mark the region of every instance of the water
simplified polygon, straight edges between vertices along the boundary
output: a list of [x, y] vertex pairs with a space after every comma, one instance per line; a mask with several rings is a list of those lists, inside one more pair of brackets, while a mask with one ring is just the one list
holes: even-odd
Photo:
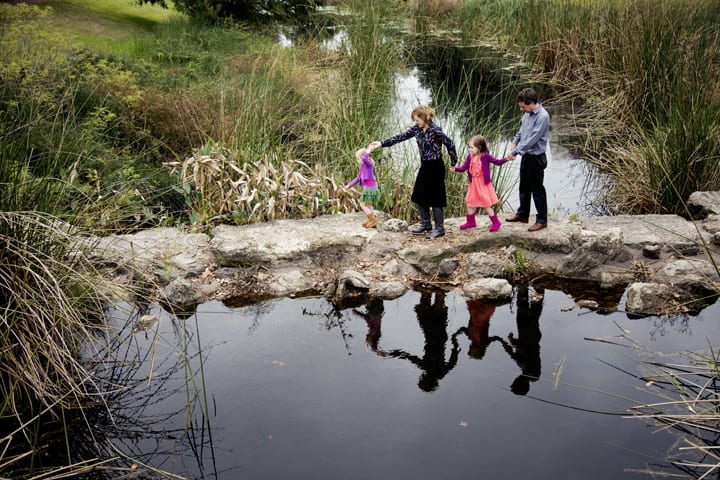
[[[119, 360], [100, 365], [117, 392], [109, 398], [111, 410], [87, 410], [93, 436], [79, 426], [69, 429], [76, 460], [121, 454], [131, 461], [191, 478], [215, 479], [340, 478], [451, 478], [460, 477], [562, 479], [649, 478], [636, 472], [649, 467], [676, 473], [665, 458], [676, 453], [677, 429], [659, 429], [635, 418], [624, 418], [632, 405], [660, 401], [656, 388], [633, 376], [639, 373], [635, 350], [591, 339], [621, 341], [622, 327], [632, 339], [660, 353], [705, 349], [719, 334], [717, 303], [693, 317], [631, 319], [621, 312], [597, 313], [565, 308], [574, 304], [572, 296], [557, 290], [545, 290], [542, 302], [520, 309], [516, 299], [506, 305], [469, 304], [456, 292], [425, 297], [417, 290], [382, 304], [361, 305], [337, 311], [322, 298], [280, 299], [240, 308], [217, 302], [200, 305], [195, 316], [177, 320], [153, 305], [148, 312], [160, 317], [147, 331], [132, 332], [127, 305], [110, 313], [119, 332], [110, 336], [112, 353], [86, 356]], [[545, 180], [550, 211], [583, 216], [594, 199], [586, 184], [589, 168], [553, 137]], [[426, 63], [396, 74], [396, 94], [389, 123], [398, 127], [391, 135], [410, 125], [409, 113], [417, 104], [439, 102], [436, 76]], [[468, 139], [461, 110], [447, 109], [437, 122], [461, 145]], [[515, 129], [521, 117], [511, 100], [492, 112], [511, 116]], [[341, 31], [324, 42], [332, 50], [345, 42]], [[400, 157], [417, 159], [416, 147], [406, 141]], [[495, 155], [502, 155], [509, 138], [492, 147]], [[508, 209], [516, 206], [517, 193], [512, 192]], [[281, 36], [280, 42], [290, 48], [293, 41]], [[624, 301], [615, 297], [608, 311]], [[518, 169], [519, 161], [502, 168]]]
[[[125, 336], [131, 352], [142, 358], [133, 389], [119, 397], [114, 415], [120, 433], [107, 435], [112, 443], [142, 462], [191, 478], [235, 479], [320, 478], [449, 478], [462, 477], [559, 479], [581, 475], [586, 479], [648, 478], [625, 470], [666, 464], [663, 459], [678, 436], [674, 429], [660, 431], [639, 419], [622, 418], [632, 404], [660, 401], [652, 387], [620, 370], [639, 373], [633, 350], [587, 339], [619, 339], [621, 325], [632, 339], [660, 352], [707, 349], [708, 339], [718, 339], [717, 304], [694, 317], [630, 319], [620, 312], [601, 314], [566, 309], [574, 300], [562, 291], [545, 290], [543, 300], [523, 309], [514, 301], [505, 305], [473, 304], [473, 322], [465, 299], [453, 291], [441, 296], [412, 291], [397, 300], [355, 307], [357, 312], [371, 314], [368, 321], [350, 308], [337, 312], [322, 298], [281, 299], [239, 309], [217, 302], [202, 304], [194, 317], [177, 321], [155, 307], [160, 319], [149, 331]], [[185, 363], [176, 346], [185, 347], [192, 358]], [[189, 390], [183, 386], [189, 372], [194, 372]], [[132, 419], [131, 428], [123, 429], [122, 418]], [[128, 312], [116, 311], [120, 324]], [[530, 382], [522, 373], [540, 376]], [[152, 380], [145, 379], [154, 361]]]

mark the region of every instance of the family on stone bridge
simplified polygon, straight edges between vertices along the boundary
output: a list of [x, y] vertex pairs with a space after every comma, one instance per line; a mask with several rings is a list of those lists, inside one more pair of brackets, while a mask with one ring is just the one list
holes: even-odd
[[[537, 93], [531, 88], [525, 88], [517, 94], [518, 107], [523, 113], [520, 127], [513, 139], [509, 153], [503, 158], [496, 158], [490, 152], [485, 137], [476, 134], [468, 142], [468, 154], [462, 166], [457, 166], [457, 152], [454, 142], [433, 122], [434, 110], [426, 105], [417, 106], [410, 115], [414, 124], [404, 132], [381, 141], [374, 141], [356, 152], [359, 169], [358, 175], [345, 186], [346, 190], [358, 185], [362, 187], [360, 206], [369, 219], [362, 226], [370, 229], [378, 224], [374, 209], [379, 193], [374, 173], [374, 162], [371, 156], [372, 151], [381, 147], [388, 147], [415, 137], [419, 149], [420, 163], [411, 198], [417, 207], [421, 223], [411, 232], [431, 239], [444, 236], [444, 209], [447, 205], [445, 181], [445, 166], [442, 155], [443, 145], [449, 154], [451, 166], [450, 171], [467, 173], [469, 179], [465, 201], [467, 209], [466, 222], [459, 226], [461, 230], [477, 227], [475, 217], [477, 209], [483, 209], [492, 221], [488, 231], [494, 232], [500, 229], [501, 223], [492, 207], [500, 201], [491, 182], [490, 164], [501, 165], [521, 155], [519, 187], [519, 207], [514, 215], [505, 221], [529, 223], [531, 197], [534, 203], [536, 212], [536, 222], [527, 229], [532, 232], [547, 228], [547, 203], [544, 182], [544, 171], [547, 165], [546, 153], [550, 122], [550, 115], [538, 101]], [[431, 210], [435, 223], [433, 229], [431, 218]]]

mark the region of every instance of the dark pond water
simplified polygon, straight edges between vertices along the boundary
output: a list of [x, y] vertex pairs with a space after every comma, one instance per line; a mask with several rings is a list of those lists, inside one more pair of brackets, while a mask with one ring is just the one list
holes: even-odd
[[[336, 310], [322, 298], [282, 299], [236, 309], [221, 303], [205, 303], [193, 317], [177, 321], [155, 306], [150, 311], [161, 318], [147, 330], [131, 333], [126, 325], [114, 353], [125, 361], [117, 376], [132, 389], [116, 396], [111, 426], [109, 415], [95, 419], [98, 431], [106, 431], [106, 441], [142, 463], [191, 478], [236, 479], [320, 478], [487, 478], [584, 479], [649, 478], [633, 470], [666, 466], [665, 457], [678, 437], [674, 429], [660, 431], [637, 418], [623, 418], [631, 405], [660, 401], [655, 390], [631, 375], [640, 374], [634, 349], [589, 339], [609, 339], [623, 343], [622, 333], [656, 352], [706, 349], [720, 332], [720, 308], [715, 304], [695, 316], [666, 319], [657, 318], [629, 319], [623, 312], [597, 313], [565, 308], [574, 304], [571, 296], [558, 290], [546, 290], [541, 298], [532, 290], [503, 305], [467, 301], [458, 294], [411, 291], [399, 299]], [[126, 322], [128, 311], [121, 309], [114, 312], [119, 324]]]

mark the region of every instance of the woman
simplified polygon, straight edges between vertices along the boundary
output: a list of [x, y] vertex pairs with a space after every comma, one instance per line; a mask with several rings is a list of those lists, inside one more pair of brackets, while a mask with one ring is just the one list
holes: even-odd
[[[444, 236], [444, 209], [447, 204], [445, 181], [445, 166], [442, 156], [442, 145], [446, 148], [450, 157], [451, 165], [455, 166], [457, 162], [457, 155], [454, 143], [438, 126], [433, 123], [434, 110], [426, 105], [420, 105], [412, 111], [411, 117], [415, 125], [411, 127], [405, 132], [384, 140], [371, 142], [368, 147], [371, 151], [381, 147], [388, 147], [411, 138], [415, 138], [418, 145], [421, 163], [416, 179], [411, 199], [417, 206], [421, 221], [420, 225], [412, 230], [413, 234], [425, 234], [426, 238], [435, 238]], [[433, 229], [430, 217], [431, 208], [435, 221], [435, 228]]]

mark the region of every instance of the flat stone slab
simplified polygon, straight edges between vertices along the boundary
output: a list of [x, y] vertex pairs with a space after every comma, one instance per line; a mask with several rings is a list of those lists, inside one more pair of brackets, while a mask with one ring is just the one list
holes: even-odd
[[115, 235], [96, 239], [95, 252], [107, 260], [119, 263], [130, 262], [140, 265], [152, 265], [159, 272], [163, 272], [160, 276], [169, 278], [200, 275], [208, 266], [214, 262], [214, 257], [209, 247], [210, 239], [205, 233], [188, 233], [175, 228], [156, 228], [142, 231], [133, 234]]
[[[662, 245], [668, 250], [682, 250], [688, 246], [702, 243], [704, 236], [699, 226], [677, 215], [667, 215], [655, 214], [653, 215], [623, 215], [591, 218], [582, 221], [582, 226], [591, 231], [604, 232], [614, 227], [619, 228], [623, 235], [623, 242], [627, 247], [640, 249], [649, 245]], [[710, 242], [709, 236], [705, 241]]]
[[[91, 241], [102, 265], [113, 268], [120, 281], [131, 282], [135, 271], [146, 273], [161, 287], [174, 283], [162, 292], [169, 302], [185, 307], [208, 298], [283, 296], [308, 293], [329, 292], [345, 282], [339, 273], [353, 270], [368, 281], [360, 289], [385, 298], [394, 298], [418, 282], [438, 282], [451, 288], [459, 288], [486, 277], [500, 277], [513, 270], [520, 252], [537, 275], [552, 275], [565, 279], [595, 280], [604, 286], [615, 288], [639, 281], [666, 283], [713, 298], [720, 290], [717, 268], [719, 251], [711, 245], [718, 217], [714, 213], [702, 221], [689, 221], [677, 215], [626, 215], [590, 218], [581, 222], [551, 217], [547, 229], [528, 233], [528, 224], [504, 222], [499, 232], [489, 233], [487, 216], [478, 215], [478, 228], [459, 230], [465, 217], [445, 218], [446, 235], [432, 240], [410, 233], [407, 223], [378, 212], [380, 223], [377, 229], [367, 229], [362, 226], [367, 217], [361, 212], [292, 220], [286, 219], [240, 226], [218, 225], [207, 236], [165, 227]], [[477, 266], [478, 258], [492, 255], [493, 264]], [[140, 267], [125, 274], [122, 267], [131, 263]]]
[[367, 218], [361, 214], [339, 214], [299, 220], [279, 220], [242, 226], [220, 225], [214, 228], [211, 235], [211, 247], [220, 265], [229, 266], [274, 265], [292, 263], [303, 265], [310, 263], [316, 265], [333, 264], [350, 253], [356, 253], [372, 238], [378, 233], [375, 229], [365, 229], [361, 224]]

